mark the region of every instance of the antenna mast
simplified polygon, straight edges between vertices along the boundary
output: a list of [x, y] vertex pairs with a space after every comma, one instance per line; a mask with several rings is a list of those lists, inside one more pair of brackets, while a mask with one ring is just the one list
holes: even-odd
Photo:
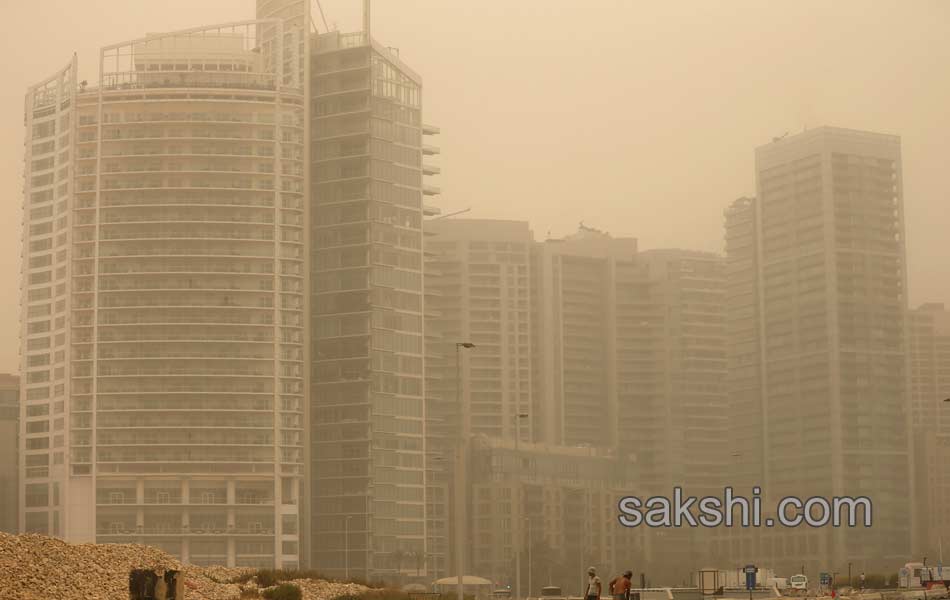
[[366, 41], [367, 45], [371, 45], [371, 0], [363, 0], [363, 30], [366, 37]]
[[[330, 31], [320, 0], [316, 0], [317, 7], [319, 11], [324, 27], [324, 32], [328, 32]], [[316, 26], [314, 22], [311, 15], [311, 21], [313, 24], [315, 31], [317, 30]]]

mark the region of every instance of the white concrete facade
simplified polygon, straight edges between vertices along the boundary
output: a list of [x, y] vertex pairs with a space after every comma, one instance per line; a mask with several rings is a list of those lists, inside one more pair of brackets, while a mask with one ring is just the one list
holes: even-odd
[[[152, 36], [103, 48], [97, 86], [77, 81], [78, 61], [28, 91], [24, 241], [23, 335], [24, 529], [80, 542], [139, 542], [161, 547], [192, 563], [256, 566], [296, 566], [300, 560], [300, 506], [304, 465], [305, 91], [299, 66], [306, 35], [301, 19], [258, 19]], [[48, 432], [33, 433], [32, 423], [49, 422]]]

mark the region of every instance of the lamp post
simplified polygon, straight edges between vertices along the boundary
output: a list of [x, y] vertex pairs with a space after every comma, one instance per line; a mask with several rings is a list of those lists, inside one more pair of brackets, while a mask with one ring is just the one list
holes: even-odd
[[[520, 425], [521, 419], [529, 417], [527, 413], [519, 413], [514, 416], [515, 426], [515, 456], [518, 467], [517, 471], [518, 475], [516, 492], [517, 510], [520, 512], [523, 507], [523, 503], [521, 477], [521, 458], [518, 451], [520, 439]], [[521, 598], [521, 542], [522, 538], [520, 530], [516, 530], [515, 538], [517, 542], [515, 546], [516, 570], [516, 584], [515, 599]], [[516, 527], [521, 524], [516, 515]]]
[[472, 349], [476, 346], [470, 342], [456, 342], [456, 398], [459, 409], [461, 430], [460, 435], [460, 451], [456, 453], [458, 462], [456, 470], [456, 543], [457, 581], [457, 600], [464, 600], [464, 586], [463, 582], [464, 566], [464, 554], [465, 502], [463, 498], [465, 479], [466, 458], [470, 424], [467, 403], [463, 400], [462, 388], [461, 349]]
[[348, 582], [349, 578], [349, 524], [352, 516], [346, 516], [344, 524], [345, 536], [345, 549], [344, 553], [345, 569], [345, 578]]
[[528, 592], [527, 596], [529, 599], [532, 587], [533, 564], [532, 561], [532, 533], [530, 517], [526, 517], [525, 521], [527, 528], [527, 537], [528, 581]]

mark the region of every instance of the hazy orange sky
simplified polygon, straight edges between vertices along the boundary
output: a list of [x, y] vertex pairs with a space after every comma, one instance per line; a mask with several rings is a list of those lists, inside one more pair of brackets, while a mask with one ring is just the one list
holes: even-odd
[[[722, 246], [722, 210], [733, 198], [754, 192], [753, 149], [778, 135], [820, 125], [866, 129], [902, 135], [911, 304], [950, 300], [950, 266], [943, 241], [950, 233], [948, 158], [950, 154], [950, 3], [941, 1], [763, 1], [481, 0], [375, 0], [372, 33], [382, 44], [399, 47], [402, 58], [423, 76], [425, 121], [441, 126], [443, 208], [449, 211], [472, 207], [471, 217], [530, 220], [537, 238], [567, 234], [581, 221], [614, 234], [639, 237], [641, 248], [676, 246], [719, 251]], [[22, 189], [23, 95], [27, 86], [65, 64], [78, 51], [81, 78], [95, 81], [99, 47], [156, 32], [254, 17], [252, 0], [6, 0], [3, 43], [5, 93], [0, 98], [0, 174], [5, 192], [0, 233], [0, 276], [9, 283], [0, 290], [0, 371], [18, 371], [18, 292]], [[361, 0], [322, 0], [328, 21], [342, 30], [359, 29]], [[314, 2], [314, 21], [323, 28]]]

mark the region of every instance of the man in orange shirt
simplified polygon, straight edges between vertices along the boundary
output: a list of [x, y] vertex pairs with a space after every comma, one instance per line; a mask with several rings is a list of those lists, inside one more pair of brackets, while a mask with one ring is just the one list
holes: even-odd
[[628, 600], [630, 598], [632, 571], [628, 570], [623, 573], [623, 576], [615, 578], [609, 582], [609, 584], [613, 600]]

